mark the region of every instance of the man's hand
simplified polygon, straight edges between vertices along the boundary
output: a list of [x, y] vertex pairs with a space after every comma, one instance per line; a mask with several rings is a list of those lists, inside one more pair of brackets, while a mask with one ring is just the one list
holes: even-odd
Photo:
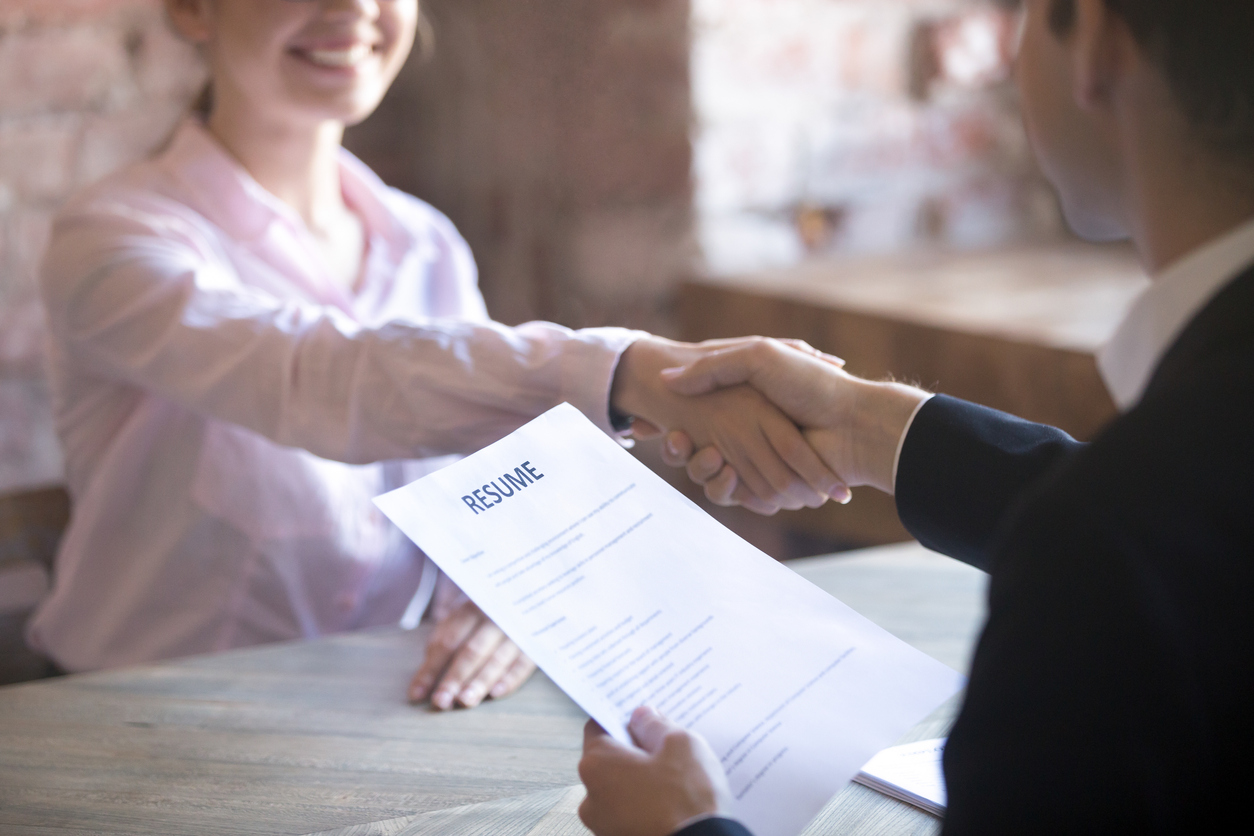
[[474, 707], [488, 697], [499, 698], [510, 694], [523, 684], [535, 670], [535, 664], [473, 603], [465, 601], [437, 623], [428, 642], [424, 662], [411, 681], [409, 695], [410, 702], [419, 702], [431, 694], [431, 705], [438, 710], [447, 710], [455, 706]]
[[712, 446], [736, 471], [745, 490], [744, 504], [761, 513], [773, 513], [781, 508], [819, 507], [832, 496], [844, 497], [848, 490], [805, 441], [795, 423], [749, 386], [731, 386], [692, 397], [672, 390], [660, 376], [663, 369], [689, 363], [738, 345], [745, 341], [713, 341], [697, 345], [677, 343], [653, 337], [634, 342], [622, 355], [610, 398], [616, 409], [644, 420], [652, 428], [663, 431], [680, 429], [701, 446]]
[[[877, 383], [850, 376], [835, 359], [803, 346], [767, 339], [745, 341], [710, 352], [683, 367], [670, 368], [659, 373], [673, 392], [702, 397], [723, 387], [751, 385], [804, 429], [804, 436], [826, 465], [849, 486], [870, 485], [891, 494], [894, 490], [893, 471], [898, 443], [911, 417], [928, 392], [898, 383]], [[736, 464], [697, 439], [671, 432], [663, 443], [663, 459], [674, 465], [688, 467], [690, 477], [706, 486], [707, 497], [721, 504], [743, 504], [751, 496]]]
[[610, 737], [591, 719], [585, 727], [583, 756], [578, 770], [588, 794], [578, 810], [582, 822], [597, 836], [669, 836], [688, 820], [708, 814], [725, 814], [730, 808], [731, 792], [717, 756], [700, 736], [680, 728], [649, 707], [636, 708], [628, 728], [640, 750], [624, 746]]

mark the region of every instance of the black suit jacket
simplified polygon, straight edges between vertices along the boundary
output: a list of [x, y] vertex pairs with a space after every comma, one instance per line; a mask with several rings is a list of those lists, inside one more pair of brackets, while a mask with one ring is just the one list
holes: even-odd
[[[1230, 284], [1189, 324], [1156, 369], [1143, 400], [1084, 446], [1059, 431], [941, 395], [924, 405], [906, 439], [899, 466], [896, 503], [904, 523], [924, 544], [990, 571], [989, 617], [974, 657], [966, 699], [946, 749], [945, 769], [949, 798], [944, 834], [1200, 833], [1243, 818], [1254, 782], [1254, 272], [1253, 268]], [[731, 822], [711, 821], [683, 836], [730, 836], [746, 832]]]

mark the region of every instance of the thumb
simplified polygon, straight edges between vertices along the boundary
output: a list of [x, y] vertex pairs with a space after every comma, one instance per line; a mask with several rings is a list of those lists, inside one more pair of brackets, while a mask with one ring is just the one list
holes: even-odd
[[657, 426], [653, 423], [639, 417], [634, 417], [633, 422], [631, 426], [630, 437], [637, 440], [646, 440], [658, 437], [663, 433], [662, 429]]
[[842, 358], [821, 351], [815, 348], [804, 341], [795, 339], [782, 339], [778, 340], [785, 345], [796, 350], [814, 357], [839, 368], [844, 368], [846, 364]]
[[692, 396], [708, 393], [716, 388], [713, 378], [707, 373], [698, 368], [696, 362], [687, 366], [668, 368], [661, 371], [660, 376], [668, 389], [677, 394]]
[[685, 395], [700, 395], [722, 388], [744, 383], [750, 380], [756, 368], [753, 355], [744, 349], [736, 348], [710, 354], [682, 367], [669, 368], [661, 371], [661, 377], [667, 387], [675, 393]]
[[628, 729], [637, 745], [650, 754], [655, 754], [661, 749], [665, 736], [672, 731], [681, 731], [682, 729], [653, 708], [646, 706], [641, 706], [634, 710], [628, 725]]

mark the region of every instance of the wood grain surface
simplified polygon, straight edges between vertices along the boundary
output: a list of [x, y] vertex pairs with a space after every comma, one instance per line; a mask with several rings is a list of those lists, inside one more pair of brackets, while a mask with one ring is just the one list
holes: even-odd
[[[576, 773], [584, 714], [547, 679], [538, 675], [516, 695], [469, 711], [438, 713], [404, 703], [404, 688], [421, 655], [425, 630], [383, 629], [0, 688], [0, 833], [10, 836], [77, 834], [133, 834], [137, 836], [285, 834], [562, 836], [584, 832], [575, 813], [581, 795]], [[793, 562], [798, 571], [869, 617], [948, 664], [963, 667], [982, 614], [982, 574], [911, 545]], [[832, 801], [808, 833], [932, 833], [938, 820], [858, 786], [850, 786]], [[952, 707], [947, 707], [902, 740], [939, 736], [947, 726]]]

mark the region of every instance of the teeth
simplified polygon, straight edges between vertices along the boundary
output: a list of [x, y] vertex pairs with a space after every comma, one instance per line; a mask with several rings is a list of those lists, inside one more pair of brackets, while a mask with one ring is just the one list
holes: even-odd
[[359, 44], [349, 48], [332, 50], [327, 49], [319, 50], [309, 50], [304, 53], [311, 61], [317, 64], [330, 67], [351, 67], [361, 62], [372, 54], [372, 47], [365, 44]]

